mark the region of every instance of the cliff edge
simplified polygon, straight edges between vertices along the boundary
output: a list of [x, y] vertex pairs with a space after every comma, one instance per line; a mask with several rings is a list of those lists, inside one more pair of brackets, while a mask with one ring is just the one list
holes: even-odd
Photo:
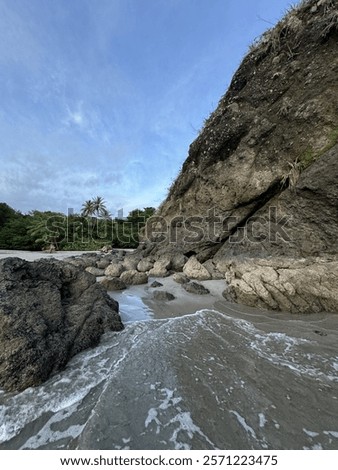
[[[273, 278], [278, 275], [279, 260], [283, 258], [283, 269], [292, 268], [294, 260], [307, 260], [311, 265], [310, 271], [319, 270], [318, 283], [325, 284], [323, 262], [331, 263], [329, 271], [331, 281], [326, 285], [329, 292], [337, 280], [338, 200], [338, 16], [337, 2], [332, 0], [308, 0], [295, 7], [273, 28], [269, 30], [253, 45], [234, 76], [229, 88], [189, 149], [189, 153], [176, 180], [154, 218], [149, 221], [142, 246], [144, 257], [157, 260], [167, 253], [179, 253], [200, 263], [207, 269], [211, 277], [223, 275], [231, 285], [227, 297], [249, 304], [283, 309], [292, 304], [278, 300], [279, 293], [268, 292], [275, 300], [262, 299], [255, 289], [255, 282], [251, 285], [238, 283], [245, 272], [239, 267], [240, 259], [250, 259], [260, 272], [258, 276], [265, 290], [274, 279], [262, 279], [262, 260], [271, 260], [270, 267], [274, 271]], [[319, 302], [305, 299], [302, 305], [300, 301], [289, 310], [306, 312], [322, 310], [338, 311], [338, 295], [325, 293], [319, 294]], [[275, 288], [289, 299], [291, 294], [274, 284]], [[251, 289], [250, 296], [243, 295], [243, 289]], [[302, 271], [306, 283], [306, 271], [300, 267], [297, 276]], [[291, 282], [289, 292], [296, 286]], [[253, 266], [249, 269], [253, 280]], [[251, 299], [259, 296], [259, 302]], [[330, 301], [324, 300], [328, 294]]]

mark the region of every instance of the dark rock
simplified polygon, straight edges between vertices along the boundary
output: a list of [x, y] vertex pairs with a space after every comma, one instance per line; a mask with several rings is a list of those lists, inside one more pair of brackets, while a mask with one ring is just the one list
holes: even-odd
[[163, 284], [155, 280], [156, 281], [153, 281], [151, 285], [150, 286], [150, 287], [155, 288], [164, 286], [163, 285]]
[[153, 296], [154, 299], [160, 301], [171, 301], [175, 299], [175, 296], [172, 294], [168, 292], [164, 291], [154, 291]]
[[114, 291], [123, 290], [127, 288], [126, 284], [119, 278], [117, 277], [104, 277], [103, 279], [99, 281], [102, 286], [108, 291]]
[[193, 294], [202, 295], [206, 295], [210, 293], [210, 291], [202, 285], [198, 283], [194, 282], [189, 282], [191, 283], [183, 284], [182, 286], [186, 291]]
[[71, 264], [57, 260], [43, 259], [33, 262], [29, 262], [16, 258], [8, 258], [0, 261], [0, 387], [10, 391], [20, 390], [40, 384], [52, 374], [64, 368], [70, 358], [82, 350], [97, 345], [103, 333], [109, 330], [120, 331], [123, 327], [118, 311], [118, 305], [96, 281], [94, 276]]
[[320, 330], [314, 330], [314, 334], [315, 333], [320, 336], [327, 336], [327, 333], [324, 332]]

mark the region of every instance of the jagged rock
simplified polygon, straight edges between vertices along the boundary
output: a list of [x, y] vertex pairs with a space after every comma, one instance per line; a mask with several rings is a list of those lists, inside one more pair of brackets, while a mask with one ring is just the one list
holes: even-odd
[[150, 287], [155, 288], [164, 286], [163, 285], [163, 284], [155, 280], [156, 281], [153, 281], [150, 285]]
[[182, 287], [188, 292], [194, 294], [201, 295], [205, 295], [210, 293], [210, 291], [202, 285], [198, 283], [194, 282], [188, 282], [190, 283], [183, 284]]
[[85, 268], [86, 271], [93, 275], [97, 277], [106, 275], [104, 269], [100, 269], [95, 267], [90, 267], [92, 266]]
[[164, 291], [154, 291], [153, 296], [154, 299], [160, 301], [171, 301], [175, 299], [175, 296], [172, 294], [168, 292]]
[[183, 268], [185, 264], [188, 260], [188, 257], [174, 249], [171, 252], [170, 248], [161, 254], [159, 254], [158, 260], [162, 262], [164, 264], [166, 264], [166, 269], [171, 270], [177, 272], [182, 272]]
[[212, 279], [219, 280], [224, 278], [224, 275], [220, 272], [218, 270], [213, 261], [214, 260], [209, 259], [203, 263], [203, 266], [206, 268], [210, 275]]
[[123, 266], [126, 271], [135, 270], [137, 269], [137, 266], [141, 258], [138, 254], [136, 256], [133, 252], [132, 254], [129, 254], [124, 258], [123, 262]]
[[236, 259], [227, 261], [228, 268], [226, 279], [229, 285], [223, 295], [228, 300], [233, 300], [246, 305], [268, 309], [288, 311], [293, 313], [338, 312], [338, 261], [332, 261], [324, 259], [302, 259], [298, 260], [290, 259], [254, 259], [240, 260]]
[[167, 277], [169, 274], [167, 267], [168, 268], [170, 264], [170, 261], [166, 259], [161, 259], [155, 262], [153, 267], [149, 272], [149, 276], [154, 277]]
[[137, 265], [137, 270], [141, 272], [145, 272], [149, 271], [153, 268], [154, 264], [154, 260], [151, 258], [147, 257], [145, 258], [140, 260], [138, 264]]
[[180, 284], [184, 284], [189, 282], [191, 280], [183, 273], [178, 272], [180, 273], [175, 273], [173, 276], [173, 280], [178, 283]]
[[104, 274], [109, 277], [118, 277], [121, 275], [124, 270], [124, 266], [121, 261], [113, 261], [105, 270]]
[[105, 270], [110, 264], [111, 260], [106, 257], [104, 257], [100, 259], [96, 262], [96, 267], [99, 269]]
[[101, 281], [100, 279], [100, 284], [108, 291], [110, 291], [123, 290], [127, 288], [126, 284], [119, 278], [117, 277], [104, 277]]
[[28, 262], [18, 258], [7, 258], [0, 261], [0, 387], [10, 391], [19, 390], [42, 383], [52, 374], [64, 368], [70, 358], [82, 350], [97, 345], [102, 334], [109, 330], [119, 330], [123, 328], [118, 312], [118, 305], [96, 281], [94, 276], [71, 264], [56, 260], [44, 259], [33, 262]]
[[146, 273], [141, 273], [136, 270], [129, 270], [123, 272], [120, 277], [121, 281], [122, 281], [127, 285], [132, 285], [147, 284], [148, 282], [148, 277]]
[[190, 279], [203, 280], [207, 280], [211, 279], [211, 276], [207, 269], [197, 260], [195, 256], [192, 256], [183, 267], [183, 271]]

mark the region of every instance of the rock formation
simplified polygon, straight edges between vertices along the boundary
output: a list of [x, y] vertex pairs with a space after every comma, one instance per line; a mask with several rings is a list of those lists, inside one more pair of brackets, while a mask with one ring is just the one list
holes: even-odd
[[227, 92], [207, 121], [203, 130], [190, 147], [188, 156], [177, 179], [157, 214], [159, 221], [162, 217], [170, 228], [162, 244], [174, 243], [184, 252], [189, 254], [194, 251], [201, 263], [219, 252], [221, 257], [240, 254], [259, 255], [315, 256], [335, 252], [338, 233], [337, 215], [338, 177], [338, 113], [337, 109], [338, 95], [338, 36], [337, 3], [329, 0], [304, 2], [292, 11], [254, 45], [236, 73]]
[[[190, 258], [182, 270], [192, 278], [201, 279], [227, 277], [231, 285], [228, 297], [244, 303], [297, 312], [325, 310], [338, 312], [338, 303], [335, 294], [336, 278], [333, 274], [336, 265], [330, 264], [337, 255], [338, 223], [338, 17], [337, 2], [332, 0], [308, 0], [295, 7], [272, 29], [266, 32], [252, 47], [235, 74], [228, 90], [206, 122], [204, 128], [190, 147], [188, 156], [166, 199], [153, 218], [148, 221], [141, 252], [157, 262], [172, 253]], [[277, 282], [276, 277], [280, 272], [275, 262], [285, 256], [285, 269]], [[262, 272], [271, 266], [272, 285]], [[297, 261], [305, 258], [312, 259], [311, 268]], [[249, 265], [239, 263], [240, 258], [251, 258]], [[261, 258], [269, 258], [269, 263], [263, 270]], [[244, 274], [239, 266], [249, 269], [250, 276]], [[225, 266], [229, 266], [229, 271], [220, 271]], [[330, 289], [333, 296], [326, 296]], [[260, 284], [259, 292], [254, 289]], [[298, 265], [293, 269], [293, 261]]]
[[16, 258], [6, 258], [0, 262], [0, 387], [10, 391], [23, 389], [40, 384], [52, 374], [63, 368], [71, 357], [84, 349], [97, 345], [102, 334], [110, 330], [118, 331], [123, 328], [118, 312], [118, 304], [108, 296], [104, 288], [97, 283], [95, 277], [82, 268], [66, 262], [42, 259], [34, 262], [29, 262]]

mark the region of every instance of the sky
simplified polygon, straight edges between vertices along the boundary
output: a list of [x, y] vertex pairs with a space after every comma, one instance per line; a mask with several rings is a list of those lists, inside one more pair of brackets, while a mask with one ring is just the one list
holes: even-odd
[[231, 79], [252, 42], [280, 19], [291, 5], [289, 0], [35, 0], [0, 0], [0, 201], [24, 213], [34, 209], [67, 213], [70, 208], [79, 213], [84, 201], [99, 196], [103, 197], [110, 212], [115, 216], [120, 208], [127, 214], [130, 210], [152, 206], [156, 207], [161, 203], [187, 156], [190, 143], [196, 138], [203, 124], [229, 86]]

